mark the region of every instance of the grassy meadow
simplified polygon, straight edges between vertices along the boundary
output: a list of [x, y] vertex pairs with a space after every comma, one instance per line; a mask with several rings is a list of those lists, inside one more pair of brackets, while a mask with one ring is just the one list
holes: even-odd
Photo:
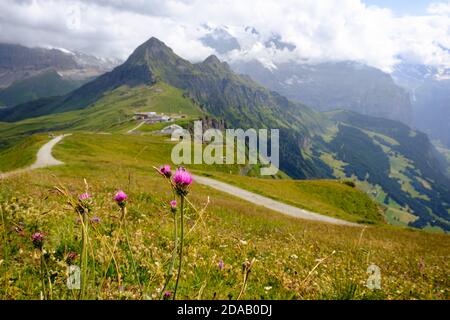
[[[199, 165], [186, 168], [194, 173], [208, 175], [290, 204], [352, 221], [366, 221], [359, 227], [348, 227], [292, 218], [249, 203], [216, 190], [193, 183], [189, 195], [185, 223], [184, 257], [177, 298], [196, 299], [450, 299], [449, 269], [450, 243], [448, 235], [386, 225], [378, 207], [363, 193], [339, 182], [327, 181], [305, 181], [260, 179], [240, 176], [240, 166], [213, 166]], [[47, 299], [78, 299], [78, 290], [68, 290], [66, 283], [68, 264], [80, 264], [82, 227], [75, 212], [57, 188], [67, 190], [69, 195], [76, 197], [86, 191], [85, 178], [93, 200], [90, 215], [88, 248], [87, 285], [85, 299], [160, 299], [174, 246], [174, 217], [168, 202], [174, 198], [169, 186], [152, 167], [170, 162], [171, 143], [164, 137], [114, 134], [77, 133], [66, 138], [54, 148], [53, 155], [66, 165], [33, 171], [0, 181], [1, 245], [0, 272], [0, 298], [5, 299], [41, 299], [44, 287]], [[381, 291], [366, 288], [367, 270], [372, 263], [381, 269]], [[126, 218], [122, 224], [120, 207], [112, 199], [117, 190], [123, 190], [129, 195]], [[42, 252], [32, 246], [31, 235], [37, 231], [44, 232], [45, 238]], [[44, 135], [26, 147], [30, 152], [43, 143]], [[245, 261], [254, 261], [250, 272], [242, 272]], [[165, 289], [173, 292], [176, 271]]]

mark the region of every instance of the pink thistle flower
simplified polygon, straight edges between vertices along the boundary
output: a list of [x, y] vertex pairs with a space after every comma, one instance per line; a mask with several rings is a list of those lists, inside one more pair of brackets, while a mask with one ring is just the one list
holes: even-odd
[[179, 195], [183, 196], [187, 195], [189, 186], [191, 185], [193, 181], [193, 177], [192, 176], [187, 170], [182, 167], [181, 167], [177, 169], [173, 178], [173, 183], [174, 181], [176, 191]]
[[80, 195], [79, 198], [80, 201], [85, 201], [91, 198], [91, 195], [88, 193], [84, 193]]
[[70, 264], [77, 258], [78, 254], [75, 252], [69, 252], [66, 257], [66, 261], [69, 265]]
[[173, 200], [169, 202], [171, 211], [174, 213], [176, 212], [177, 208], [177, 201], [175, 200]]
[[170, 178], [172, 175], [171, 169], [170, 165], [166, 165], [168, 164], [161, 166], [159, 169], [159, 173], [164, 176], [168, 178]]
[[78, 196], [79, 202], [76, 207], [75, 210], [80, 214], [88, 213], [91, 209], [93, 203], [92, 199], [92, 195], [86, 192]]
[[169, 299], [172, 295], [173, 294], [169, 291], [165, 291], [163, 296], [165, 300], [166, 299]]
[[128, 199], [128, 195], [126, 194], [121, 190], [119, 191], [118, 191], [114, 197], [114, 200], [119, 204], [120, 204], [127, 200]]
[[91, 220], [91, 222], [96, 223], [100, 223], [101, 221], [102, 220], [98, 217], [93, 217]]
[[45, 237], [44, 233], [38, 232], [36, 232], [31, 236], [32, 242], [35, 247], [35, 248], [42, 249]]

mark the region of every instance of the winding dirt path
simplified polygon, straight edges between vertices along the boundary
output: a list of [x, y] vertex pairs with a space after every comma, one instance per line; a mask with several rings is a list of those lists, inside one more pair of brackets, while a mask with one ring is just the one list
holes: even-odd
[[64, 163], [52, 157], [52, 150], [54, 146], [58, 143], [65, 137], [71, 134], [63, 134], [65, 135], [60, 135], [54, 138], [48, 142], [40, 148], [37, 154], [35, 163], [28, 167], [20, 169], [5, 173], [0, 173], [0, 180], [8, 177], [14, 175], [37, 169], [52, 166], [61, 165]]
[[259, 205], [280, 213], [302, 219], [319, 221], [333, 224], [358, 227], [361, 227], [361, 225], [332, 217], [326, 216], [289, 205], [245, 190], [213, 179], [199, 176], [194, 176], [194, 179], [197, 183], [208, 186], [215, 189], [229, 194], [254, 204]]
[[[223, 182], [218, 181], [213, 179], [199, 176], [194, 176], [195, 181], [198, 183], [229, 194], [259, 206], [262, 206], [277, 212], [298, 218], [319, 221], [333, 224], [349, 226], [356, 226], [361, 227], [358, 224], [339, 219], [326, 216], [289, 205], [254, 193]], [[39, 149], [35, 163], [29, 167], [1, 174], [0, 175], [0, 179], [6, 178], [13, 175], [37, 169], [52, 166], [61, 165], [64, 163], [52, 157], [52, 149], [57, 144], [65, 137], [71, 134], [65, 134], [63, 135], [59, 135], [48, 142]]]
[[136, 130], [140, 128], [145, 122], [146, 121], [143, 121], [140, 123], [135, 127], [127, 131], [127, 134], [131, 134]]

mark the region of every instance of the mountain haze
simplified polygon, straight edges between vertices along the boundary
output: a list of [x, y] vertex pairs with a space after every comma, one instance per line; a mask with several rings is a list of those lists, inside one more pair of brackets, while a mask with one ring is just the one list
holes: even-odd
[[402, 88], [396, 85], [390, 75], [371, 67], [354, 62], [335, 62], [312, 64], [305, 64], [290, 62], [276, 64], [271, 68], [266, 67], [256, 59], [249, 61], [237, 61], [232, 64], [233, 68], [237, 72], [249, 75], [252, 79], [292, 100], [301, 102], [319, 111], [328, 111], [336, 109], [344, 109], [368, 115], [386, 118], [401, 121], [407, 124], [412, 124], [412, 109], [408, 93]]
[[450, 148], [450, 68], [439, 68], [430, 66], [402, 63], [397, 65], [393, 73], [394, 80], [408, 91], [410, 95], [412, 103], [414, 116], [413, 122], [414, 126], [426, 133], [434, 140], [436, 140], [448, 148]]
[[56, 71], [52, 69], [49, 69], [15, 82], [8, 87], [0, 90], [0, 105], [13, 106], [46, 97], [57, 96], [66, 94], [74, 90], [79, 87], [84, 83], [89, 81], [89, 79], [83, 80], [79, 80], [65, 79]]

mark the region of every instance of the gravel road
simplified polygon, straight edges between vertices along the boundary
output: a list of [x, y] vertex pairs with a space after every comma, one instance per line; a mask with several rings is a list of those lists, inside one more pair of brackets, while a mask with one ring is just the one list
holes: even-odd
[[5, 173], [0, 173], [0, 179], [6, 178], [10, 176], [25, 172], [36, 169], [41, 168], [63, 164], [64, 163], [56, 159], [52, 155], [52, 150], [54, 146], [58, 143], [65, 137], [71, 134], [63, 134], [65, 135], [60, 135], [54, 138], [41, 147], [38, 152], [35, 163], [28, 167], [20, 169]]
[[195, 176], [194, 181], [200, 184], [208, 186], [215, 189], [229, 194], [252, 203], [290, 216], [303, 219], [319, 221], [333, 224], [349, 226], [361, 227], [361, 225], [343, 220], [326, 216], [289, 205], [248, 191], [213, 179], [199, 176]]

